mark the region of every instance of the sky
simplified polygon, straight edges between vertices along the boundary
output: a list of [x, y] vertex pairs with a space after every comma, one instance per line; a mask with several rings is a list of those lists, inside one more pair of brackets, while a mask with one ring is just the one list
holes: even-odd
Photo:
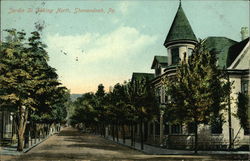
[[[3, 29], [15, 28], [29, 33], [35, 30], [35, 24], [39, 24], [44, 27], [41, 33], [43, 42], [48, 46], [46, 49], [50, 57], [49, 64], [56, 69], [61, 83], [69, 89], [71, 93], [80, 94], [88, 92], [95, 92], [98, 85], [102, 83], [105, 87], [106, 91], [112, 86], [130, 79], [133, 72], [154, 72], [151, 68], [152, 62], [155, 55], [163, 55], [167, 56], [167, 52], [163, 44], [173, 20], [179, 5], [179, 0], [131, 0], [127, 1], [121, 0], [73, 0], [69, 1], [65, 0], [49, 0], [45, 1], [37, 0], [22, 1], [4, 0], [1, 3], [1, 39], [4, 39]], [[182, 6], [187, 17], [197, 38], [203, 39], [210, 36], [223, 36], [237, 41], [241, 41], [240, 29], [244, 26], [249, 27], [249, 2], [245, 0], [232, 1], [232, 0], [223, 1], [219, 0], [182, 0]]]

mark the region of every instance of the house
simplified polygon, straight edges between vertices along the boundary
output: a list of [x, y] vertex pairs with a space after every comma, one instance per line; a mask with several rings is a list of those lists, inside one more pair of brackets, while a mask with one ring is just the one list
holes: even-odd
[[[228, 105], [228, 110], [224, 110], [223, 113], [226, 123], [219, 122], [213, 125], [201, 125], [198, 129], [199, 141], [200, 149], [210, 149], [227, 148], [231, 146], [235, 148], [250, 144], [250, 129], [243, 129], [240, 124], [239, 119], [236, 115], [238, 107], [237, 102], [239, 92], [244, 93], [249, 97], [250, 96], [249, 87], [249, 81], [250, 77], [249, 73], [250, 67], [250, 62], [249, 37], [247, 28], [243, 27], [241, 31], [242, 37], [242, 41], [238, 42], [226, 37], [207, 37], [203, 42], [207, 49], [216, 53], [218, 59], [217, 64], [219, 69], [224, 70], [228, 73], [228, 81], [233, 83], [232, 91], [230, 95], [231, 99]], [[174, 76], [176, 72], [176, 67], [180, 61], [184, 61], [184, 55], [187, 54], [187, 59], [192, 53], [197, 42], [197, 38], [185, 14], [180, 1], [178, 9], [169, 31], [165, 40], [164, 45], [168, 52], [162, 56], [156, 56], [154, 57], [151, 69], [155, 69], [155, 78], [151, 80], [151, 84], [154, 86], [156, 93], [159, 97], [162, 107], [167, 100], [168, 96], [164, 93], [166, 88], [162, 82], [162, 78]], [[170, 148], [192, 149], [194, 145], [194, 135], [192, 129], [185, 125], [176, 124], [172, 124], [164, 120], [162, 111], [159, 120], [160, 120], [159, 131], [159, 136], [158, 145], [164, 145]], [[248, 115], [250, 114], [250, 106], [248, 106]]]
[[240, 126], [240, 124], [239, 119], [234, 115], [237, 113], [238, 107], [237, 103], [238, 101], [238, 97], [239, 93], [241, 93], [245, 94], [248, 98], [249, 101], [250, 99], [250, 83], [249, 85], [250, 75], [249, 73], [250, 69], [250, 48], [249, 37], [245, 39], [244, 34], [242, 37], [244, 40], [233, 45], [229, 48], [227, 71], [229, 75], [229, 81], [234, 83], [233, 84], [232, 86], [231, 95], [229, 95], [233, 98], [230, 103], [231, 107], [231, 116], [229, 116], [231, 121], [231, 125], [227, 121], [223, 126], [223, 130], [227, 128], [227, 127], [231, 127], [231, 134], [229, 134], [229, 130], [228, 130], [223, 133], [225, 137], [229, 137], [229, 135], [231, 135], [233, 139], [233, 145], [237, 147], [244, 145], [250, 145], [250, 104], [248, 100], [248, 122], [247, 120], [248, 127], [244, 129]]
[[14, 116], [12, 112], [7, 110], [1, 110], [0, 113], [0, 143], [1, 143], [0, 145], [5, 144], [7, 144], [11, 142], [17, 140], [15, 139], [16, 135], [16, 126], [14, 122]]

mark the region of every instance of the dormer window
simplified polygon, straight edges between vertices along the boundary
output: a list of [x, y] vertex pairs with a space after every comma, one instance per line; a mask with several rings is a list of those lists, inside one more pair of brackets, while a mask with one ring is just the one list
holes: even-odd
[[172, 48], [171, 50], [172, 64], [173, 65], [178, 64], [180, 60], [179, 53], [179, 48], [175, 47], [177, 48]]

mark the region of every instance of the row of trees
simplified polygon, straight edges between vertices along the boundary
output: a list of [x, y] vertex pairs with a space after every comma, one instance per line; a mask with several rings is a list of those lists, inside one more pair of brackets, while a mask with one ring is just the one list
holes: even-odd
[[100, 84], [96, 93], [87, 93], [80, 97], [73, 103], [75, 108], [74, 113], [71, 117], [71, 124], [75, 124], [84, 123], [85, 128], [95, 129], [95, 131], [100, 133], [105, 136], [105, 128], [109, 126], [112, 130], [113, 140], [118, 139], [118, 132], [120, 128], [122, 132], [123, 142], [125, 142], [126, 132], [125, 128], [129, 128], [131, 141], [131, 145], [134, 145], [135, 139], [135, 127], [138, 123], [140, 125], [140, 129], [141, 147], [143, 150], [143, 141], [145, 137], [143, 135], [143, 123], [149, 121], [156, 119], [159, 113], [158, 107], [155, 98], [153, 89], [149, 86], [148, 80], [144, 79], [140, 79], [131, 81], [120, 84], [119, 83], [114, 86], [113, 90], [108, 93], [105, 93], [104, 86]]
[[66, 87], [61, 86], [55, 69], [48, 64], [49, 57], [45, 49], [46, 45], [42, 43], [39, 31], [33, 31], [27, 39], [25, 31], [18, 31], [15, 29], [5, 30], [7, 35], [5, 40], [0, 42], [0, 106], [1, 110], [6, 110], [14, 112], [17, 126], [18, 145], [17, 150], [22, 152], [24, 145], [24, 135], [27, 123], [27, 121], [51, 123], [54, 122], [62, 122], [65, 118], [67, 114], [66, 109], [66, 102], [69, 101], [69, 92]]

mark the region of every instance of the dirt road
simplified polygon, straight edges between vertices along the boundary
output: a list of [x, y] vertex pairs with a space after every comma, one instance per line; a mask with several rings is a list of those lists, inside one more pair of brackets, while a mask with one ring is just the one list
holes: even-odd
[[58, 135], [51, 136], [51, 137], [28, 152], [20, 156], [12, 157], [2, 157], [3, 160], [14, 160], [23, 161], [32, 160], [36, 161], [43, 160], [56, 160], [54, 161], [63, 160], [178, 160], [182, 161], [195, 160], [212, 160], [216, 159], [209, 156], [196, 156], [166, 155], [147, 155], [135, 150], [117, 144], [103, 138], [102, 137], [89, 134], [83, 134], [73, 128], [67, 127], [62, 130]]

